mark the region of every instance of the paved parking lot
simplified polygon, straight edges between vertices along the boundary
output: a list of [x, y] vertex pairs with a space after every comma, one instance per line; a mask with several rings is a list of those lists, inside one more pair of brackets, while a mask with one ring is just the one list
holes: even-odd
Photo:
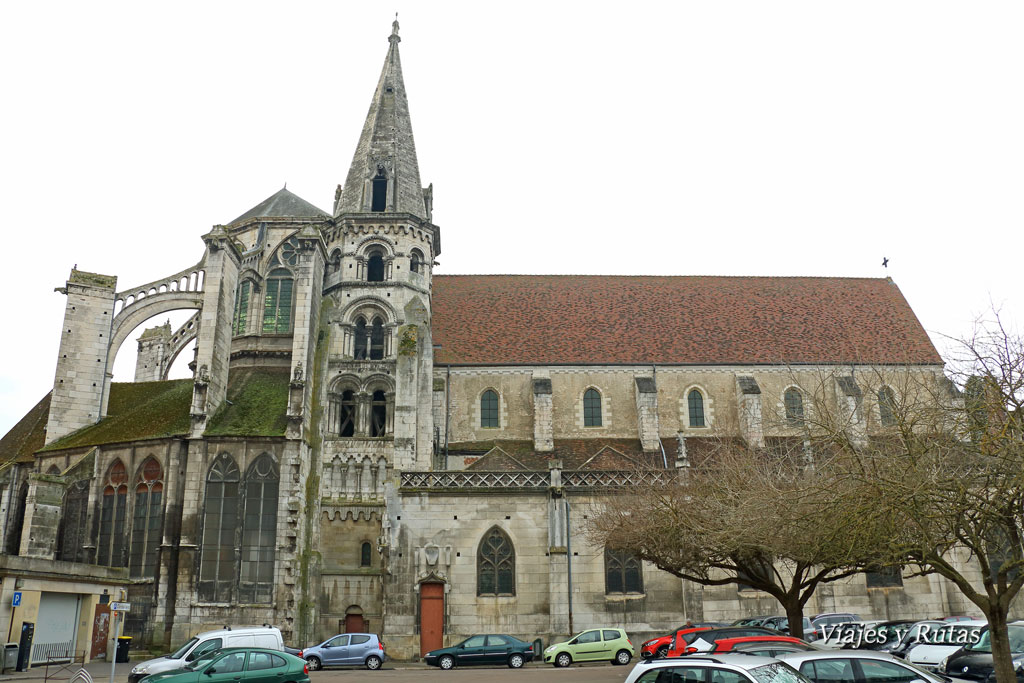
[[629, 666], [615, 666], [608, 664], [577, 665], [564, 669], [532, 664], [515, 671], [506, 667], [469, 667], [445, 671], [435, 668], [388, 663], [382, 670], [373, 672], [355, 669], [318, 671], [310, 674], [311, 683], [330, 683], [348, 681], [412, 681], [427, 683], [467, 683], [479, 681], [495, 681], [513, 683], [539, 683], [543, 682], [566, 683], [576, 682], [599, 683], [621, 683], [633, 668], [632, 662]]

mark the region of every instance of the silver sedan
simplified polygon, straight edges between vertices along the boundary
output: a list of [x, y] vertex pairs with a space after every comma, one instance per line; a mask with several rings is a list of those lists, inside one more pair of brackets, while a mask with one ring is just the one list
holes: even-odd
[[925, 671], [903, 660], [886, 653], [870, 651], [832, 650], [834, 651], [805, 652], [780, 654], [777, 658], [789, 664], [815, 683], [856, 683], [863, 680], [872, 683], [948, 683], [951, 679], [937, 674]]

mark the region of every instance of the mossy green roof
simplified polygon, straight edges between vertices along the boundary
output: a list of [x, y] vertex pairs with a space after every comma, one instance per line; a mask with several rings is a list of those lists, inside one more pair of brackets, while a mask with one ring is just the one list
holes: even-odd
[[47, 451], [184, 435], [188, 433], [190, 426], [189, 413], [192, 395], [192, 379], [134, 383], [112, 383], [107, 416], [97, 424], [81, 429], [54, 442], [41, 450]]
[[211, 419], [205, 432], [206, 436], [284, 436], [287, 426], [287, 409], [289, 386], [289, 368], [248, 368], [234, 370], [231, 374], [226, 401]]
[[34, 452], [43, 446], [50, 402], [49, 392], [0, 440], [0, 463], [17, 462], [32, 462]]

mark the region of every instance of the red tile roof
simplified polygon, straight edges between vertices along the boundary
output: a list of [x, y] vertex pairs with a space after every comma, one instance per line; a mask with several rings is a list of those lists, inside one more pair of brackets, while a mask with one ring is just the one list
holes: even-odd
[[455, 275], [433, 277], [432, 326], [436, 363], [500, 365], [527, 364], [782, 364], [850, 363], [877, 364], [938, 364], [942, 362], [927, 334], [896, 285], [890, 279], [794, 277], [498, 275]]

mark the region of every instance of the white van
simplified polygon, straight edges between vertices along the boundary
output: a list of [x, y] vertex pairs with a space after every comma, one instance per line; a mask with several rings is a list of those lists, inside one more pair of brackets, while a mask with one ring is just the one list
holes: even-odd
[[132, 668], [129, 677], [129, 683], [136, 683], [144, 677], [153, 674], [182, 668], [203, 654], [220, 648], [237, 647], [258, 647], [284, 651], [282, 634], [277, 627], [228, 627], [224, 629], [199, 633], [173, 652], [164, 656], [142, 662]]

